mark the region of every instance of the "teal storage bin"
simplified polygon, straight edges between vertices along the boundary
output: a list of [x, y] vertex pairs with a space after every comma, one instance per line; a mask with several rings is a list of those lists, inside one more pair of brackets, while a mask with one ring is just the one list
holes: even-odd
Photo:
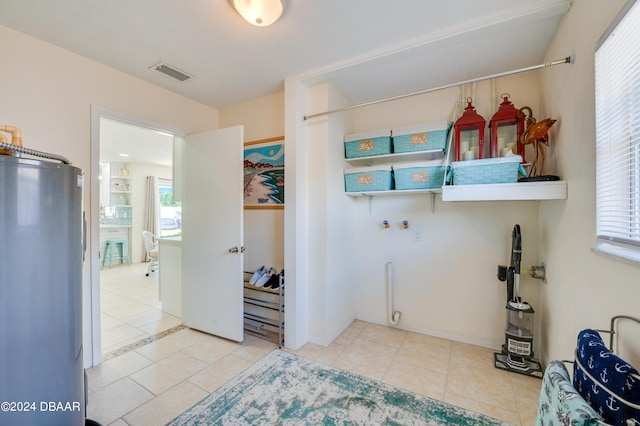
[[361, 167], [346, 169], [344, 170], [345, 188], [345, 192], [358, 192], [381, 191], [389, 190], [393, 189], [393, 178], [391, 166], [373, 166], [371, 167]]
[[390, 128], [385, 130], [381, 130], [363, 133], [352, 134], [344, 136], [345, 154], [345, 158], [356, 158], [390, 154], [392, 151], [391, 136], [391, 132]]
[[453, 162], [451, 164], [451, 169], [447, 177], [447, 181], [457, 185], [493, 184], [506, 183], [513, 183], [517, 182], [519, 174], [526, 176], [526, 172], [520, 163], [522, 162], [522, 156], [514, 156], [484, 159]]
[[401, 163], [393, 165], [393, 171], [396, 190], [429, 189], [441, 188], [444, 183], [446, 168], [443, 160], [436, 160], [436, 161]]
[[393, 153], [440, 150], [444, 153], [446, 149], [447, 138], [453, 124], [453, 122], [448, 123], [444, 121], [392, 129]]

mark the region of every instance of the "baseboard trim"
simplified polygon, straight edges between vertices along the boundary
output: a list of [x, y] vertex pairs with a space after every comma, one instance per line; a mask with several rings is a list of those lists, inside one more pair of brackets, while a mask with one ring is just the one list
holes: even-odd
[[396, 325], [390, 325], [387, 320], [360, 314], [356, 314], [355, 318], [367, 322], [413, 332], [430, 336], [442, 338], [462, 343], [488, 348], [494, 350], [501, 350], [501, 346], [502, 342], [498, 342], [461, 335], [421, 327], [417, 327], [400, 323]]

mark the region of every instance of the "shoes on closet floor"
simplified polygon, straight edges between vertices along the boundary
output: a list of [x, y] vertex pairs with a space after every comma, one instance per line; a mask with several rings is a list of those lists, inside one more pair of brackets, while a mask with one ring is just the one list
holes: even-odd
[[267, 288], [276, 289], [279, 287], [279, 274], [274, 274], [270, 276], [268, 280], [263, 287]]
[[264, 266], [262, 266], [253, 274], [249, 281], [249, 284], [255, 285], [259, 278], [267, 272], [266, 267]]
[[276, 270], [272, 267], [271, 266], [267, 272], [261, 275], [255, 283], [256, 287], [261, 287], [265, 285], [271, 277], [271, 276], [276, 275]]
[[269, 286], [272, 289], [277, 289], [280, 287], [280, 283], [283, 282], [284, 276], [284, 268], [279, 274], [275, 275], [270, 278], [268, 283], [265, 286], [265, 288]]

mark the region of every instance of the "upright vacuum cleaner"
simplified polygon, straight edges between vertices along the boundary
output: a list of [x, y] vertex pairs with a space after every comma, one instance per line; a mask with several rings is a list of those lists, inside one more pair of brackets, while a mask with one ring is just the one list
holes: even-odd
[[517, 223], [512, 230], [512, 248], [511, 261], [509, 266], [498, 265], [498, 279], [507, 283], [507, 290], [505, 342], [502, 346], [502, 353], [494, 353], [495, 368], [502, 369], [541, 378], [543, 374], [540, 363], [534, 359], [533, 344], [534, 309], [519, 296], [519, 284], [521, 268], [522, 240], [520, 227]]

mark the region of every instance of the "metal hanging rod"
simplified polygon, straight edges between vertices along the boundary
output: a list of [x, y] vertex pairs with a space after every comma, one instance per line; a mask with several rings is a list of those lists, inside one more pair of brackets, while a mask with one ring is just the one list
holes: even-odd
[[419, 95], [441, 90], [477, 82], [511, 75], [562, 64], [574, 62], [574, 55], [562, 59], [554, 61], [519, 69], [504, 72], [454, 83], [406, 94], [376, 100], [330, 110], [323, 112], [304, 116], [303, 119], [306, 120], [335, 113], [349, 110], [385, 102], [397, 100]]

